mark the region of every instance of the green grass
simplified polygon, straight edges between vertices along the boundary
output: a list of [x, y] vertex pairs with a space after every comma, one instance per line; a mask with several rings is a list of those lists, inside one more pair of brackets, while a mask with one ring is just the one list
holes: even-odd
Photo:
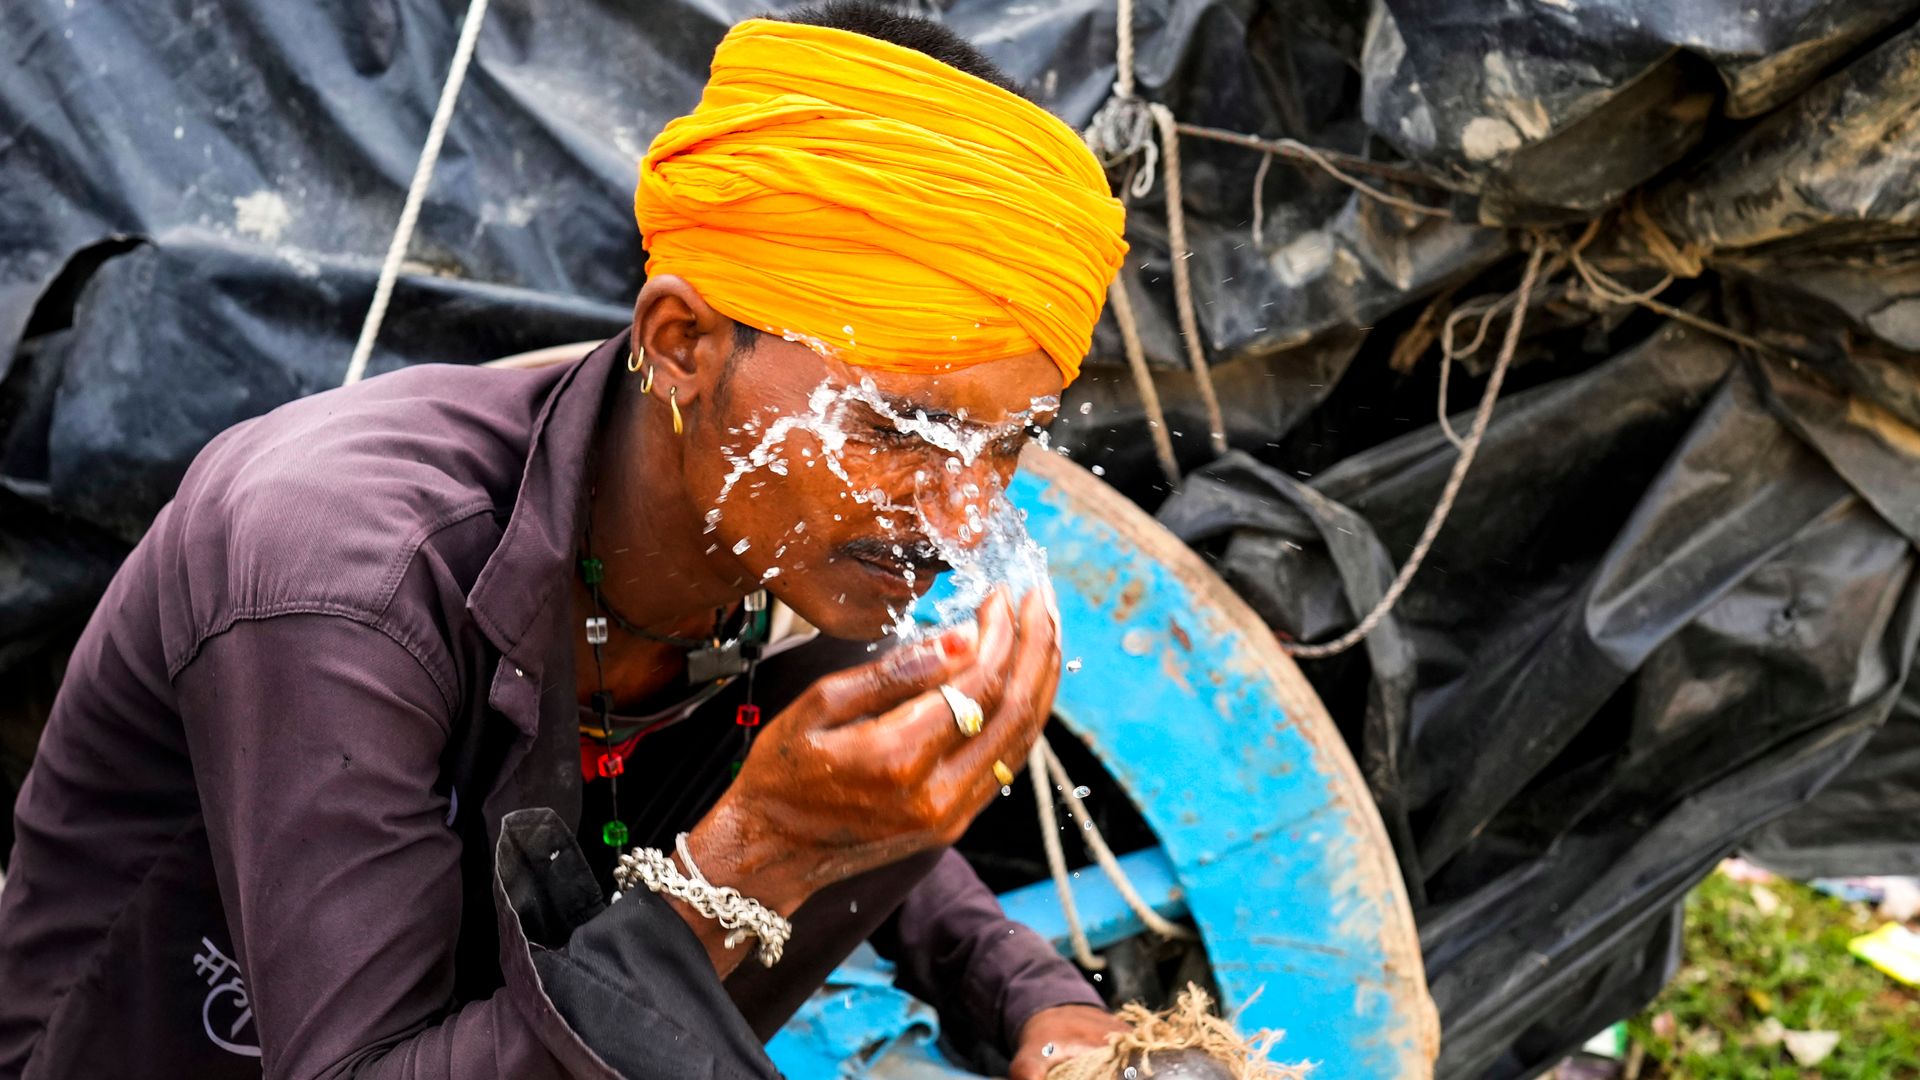
[[[1645, 1049], [1640, 1078], [1737, 1078], [1741, 1080], [1800, 1080], [1813, 1077], [1870, 1080], [1915, 1080], [1920, 1077], [1920, 994], [1850, 956], [1847, 941], [1879, 925], [1868, 906], [1833, 899], [1795, 882], [1778, 879], [1764, 886], [1780, 903], [1769, 915], [1756, 903], [1754, 887], [1715, 872], [1687, 900], [1685, 964], [1655, 1002], [1629, 1025], [1630, 1037]], [[1842, 1038], [1830, 1056], [1812, 1068], [1799, 1067], [1781, 1045], [1765, 1045], [1755, 1035], [1771, 1016], [1789, 1030], [1837, 1030]], [[1671, 1036], [1656, 1034], [1661, 1013], [1672, 1013]]]

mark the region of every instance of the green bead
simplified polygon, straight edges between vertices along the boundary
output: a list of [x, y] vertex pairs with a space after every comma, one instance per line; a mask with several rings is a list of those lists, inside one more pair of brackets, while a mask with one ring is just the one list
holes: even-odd
[[580, 562], [582, 576], [584, 583], [590, 586], [599, 585], [604, 579], [604, 566], [601, 560], [594, 558], [584, 558]]
[[744, 762], [736, 760], [731, 763], [731, 776], [736, 779], [740, 773]]
[[614, 820], [607, 823], [603, 828], [602, 835], [603, 841], [607, 846], [617, 848], [625, 846], [629, 835], [628, 828], [622, 821]]

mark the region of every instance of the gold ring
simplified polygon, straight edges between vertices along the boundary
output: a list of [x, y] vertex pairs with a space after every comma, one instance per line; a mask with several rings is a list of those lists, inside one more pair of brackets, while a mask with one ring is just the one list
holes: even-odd
[[1010, 785], [1014, 782], [1015, 776], [1011, 769], [1002, 760], [996, 759], [992, 765], [992, 770], [995, 777], [1003, 786]]
[[961, 733], [969, 738], [979, 735], [983, 729], [984, 719], [983, 711], [979, 703], [950, 684], [941, 684], [938, 689], [948, 706]]

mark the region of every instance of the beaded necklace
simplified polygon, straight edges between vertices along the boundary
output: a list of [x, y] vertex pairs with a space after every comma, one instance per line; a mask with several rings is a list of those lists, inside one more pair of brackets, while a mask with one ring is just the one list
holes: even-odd
[[610, 819], [602, 828], [602, 842], [616, 850], [627, 845], [630, 830], [619, 814], [619, 778], [625, 767], [625, 758], [615, 747], [642, 732], [616, 732], [611, 717], [613, 696], [606, 686], [603, 650], [609, 639], [609, 621], [628, 634], [670, 644], [686, 651], [687, 684], [700, 690], [686, 708], [695, 708], [739, 676], [746, 678], [744, 701], [736, 708], [735, 727], [745, 730], [741, 749], [730, 764], [731, 776], [737, 776], [761, 721], [760, 710], [754, 702], [754, 676], [768, 639], [771, 622], [766, 591], [756, 591], [743, 599], [738, 630], [728, 639], [723, 633], [727, 620], [727, 609], [716, 609], [713, 633], [702, 639], [665, 635], [646, 630], [620, 614], [603, 593], [605, 565], [592, 554], [590, 510], [579, 559], [580, 575], [589, 592], [596, 613], [584, 621], [585, 638], [593, 654], [596, 688], [589, 698], [597, 727], [582, 726], [583, 733], [599, 740], [601, 748], [595, 771], [609, 782]]

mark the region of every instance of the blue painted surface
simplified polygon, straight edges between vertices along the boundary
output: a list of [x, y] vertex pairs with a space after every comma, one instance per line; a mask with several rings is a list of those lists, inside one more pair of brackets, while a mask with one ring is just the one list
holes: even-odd
[[1379, 873], [1382, 837], [1335, 779], [1345, 747], [1318, 746], [1283, 710], [1272, 674], [1256, 661], [1239, 628], [1170, 568], [1144, 555], [1131, 537], [1112, 523], [1068, 511], [1066, 495], [1024, 470], [1015, 481], [1015, 499], [1028, 513], [1028, 528], [1048, 552], [1063, 619], [1065, 656], [1082, 659], [1082, 670], [1063, 677], [1055, 706], [1062, 723], [1086, 742], [1132, 798], [1157, 835], [1204, 941], [1228, 1011], [1242, 1009], [1242, 1027], [1286, 1029], [1278, 1059], [1319, 1061], [1316, 1080], [1407, 1077], [1415, 1029], [1402, 994], [1392, 992], [1383, 940], [1396, 892]]
[[886, 1056], [913, 1058], [957, 1078], [971, 1075], [944, 1061], [933, 1044], [938, 1034], [938, 1020], [932, 1008], [891, 986], [891, 967], [864, 946], [832, 973], [827, 982], [766, 1045], [769, 1054], [784, 1075], [795, 1080], [817, 1080], [865, 1075], [874, 1062]]
[[[1182, 901], [1203, 935], [1227, 1013], [1239, 1009], [1241, 1027], [1285, 1029], [1276, 1059], [1316, 1061], [1315, 1080], [1394, 1080], [1426, 1074], [1418, 1035], [1431, 1020], [1413, 951], [1412, 972], [1394, 970], [1385, 943], [1392, 934], [1410, 939], [1382, 834], [1330, 724], [1315, 732], [1287, 717], [1267, 652], [1251, 645], [1214, 595], [1141, 551], [1137, 533], [1069, 506], [1070, 496], [1024, 469], [1013, 487], [1034, 537], [1047, 548], [1063, 621], [1065, 654], [1084, 666], [1061, 680], [1055, 712], [1126, 789], [1163, 846], [1126, 857], [1130, 874], [1156, 909], [1176, 914]], [[869, 982], [824, 990], [769, 1047], [786, 1073], [797, 1080], [844, 1076], [932, 1076], [948, 1068], [930, 1048], [932, 1017], [900, 1003], [898, 992]], [[1101, 873], [1088, 869], [1072, 885], [1099, 944], [1118, 940], [1140, 928]], [[1002, 898], [1017, 917], [1059, 942], [1065, 925], [1051, 882], [1042, 882]]]

